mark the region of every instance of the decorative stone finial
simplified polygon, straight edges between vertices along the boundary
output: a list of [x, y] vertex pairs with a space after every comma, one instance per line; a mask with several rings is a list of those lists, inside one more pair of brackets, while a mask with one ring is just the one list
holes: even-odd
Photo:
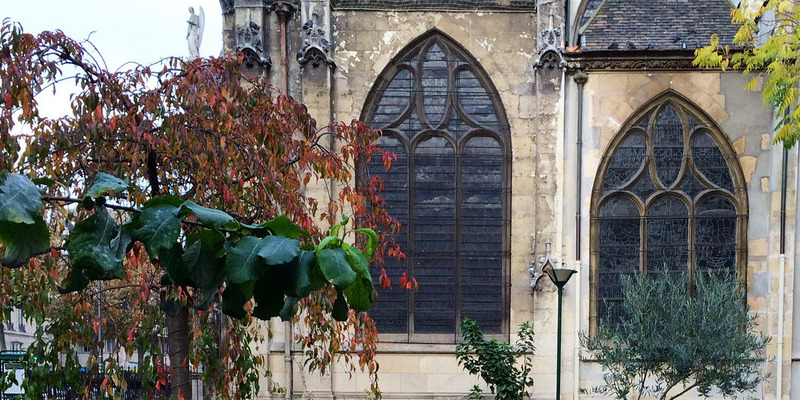
[[328, 20], [328, 14], [327, 5], [323, 2], [318, 2], [304, 1], [303, 4], [302, 16], [307, 19], [302, 28], [304, 36], [303, 46], [297, 54], [297, 60], [302, 67], [310, 63], [315, 68], [323, 63], [331, 68], [335, 68], [335, 63], [331, 55], [330, 28]]
[[244, 54], [244, 62], [247, 67], [251, 68], [257, 64], [263, 67], [269, 68], [271, 64], [268, 51], [264, 49], [261, 37], [261, 27], [254, 21], [250, 20], [243, 26], [238, 28], [237, 32], [236, 43], [237, 50]]
[[548, 17], [548, 24], [546, 29], [540, 32], [539, 39], [537, 44], [539, 49], [538, 56], [534, 62], [534, 66], [538, 69], [544, 67], [550, 69], [567, 67], [562, 57], [563, 51], [561, 44], [561, 27], [554, 27], [554, 8], [551, 6]]

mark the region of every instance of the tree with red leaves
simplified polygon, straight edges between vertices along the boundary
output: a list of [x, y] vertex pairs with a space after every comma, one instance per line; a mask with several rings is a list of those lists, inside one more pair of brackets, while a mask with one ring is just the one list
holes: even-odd
[[[10, 301], [25, 302], [25, 315], [42, 323], [33, 346], [27, 392], [43, 394], [56, 379], [84, 388], [88, 380], [75, 372], [80, 367], [74, 348], [82, 344], [98, 349], [104, 344], [93, 340], [100, 331], [117, 340], [127, 353], [138, 352], [141, 376], [153, 397], [163, 388], [167, 364], [161, 361], [159, 334], [166, 323], [172, 393], [190, 399], [190, 367], [203, 366], [202, 379], [219, 398], [247, 398], [258, 392], [259, 357], [249, 347], [263, 335], [249, 324], [255, 319], [298, 319], [301, 314], [310, 334], [297, 339], [315, 357], [306, 364], [323, 369], [338, 355], [373, 376], [372, 390], [377, 393], [374, 322], [364, 313], [376, 296], [368, 264], [386, 255], [403, 257], [398, 247], [386, 238], [400, 226], [385, 210], [378, 178], [355, 184], [354, 166], [380, 151], [374, 144], [380, 133], [357, 121], [319, 127], [301, 103], [275, 92], [266, 80], [243, 76], [239, 58], [182, 60], [168, 59], [156, 64], [111, 72], [86, 42], [77, 42], [57, 31], [31, 35], [6, 19], [0, 28], [0, 202], [0, 242], [3, 250], [4, 282], [0, 299], [7, 308]], [[109, 393], [126, 388], [121, 368], [112, 357], [101, 358], [94, 350], [87, 369], [106, 375], [101, 387]], [[41, 112], [41, 94], [60, 90], [69, 81], [71, 113], [55, 119]], [[328, 185], [327, 198], [319, 199], [307, 195], [313, 185]], [[94, 310], [100, 300], [104, 317], [98, 319]], [[388, 168], [392, 157], [381, 154]], [[231, 320], [214, 312], [219, 307]]]

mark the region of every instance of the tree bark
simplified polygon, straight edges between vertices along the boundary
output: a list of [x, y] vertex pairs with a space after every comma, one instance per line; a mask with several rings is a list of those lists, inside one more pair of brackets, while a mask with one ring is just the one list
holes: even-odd
[[175, 317], [166, 315], [168, 352], [171, 372], [170, 377], [170, 386], [174, 398], [179, 399], [192, 400], [192, 384], [188, 361], [189, 351], [189, 316], [188, 307], [184, 306], [179, 308], [178, 314]]
[[0, 351], [7, 350], [7, 345], [5, 335], [5, 323], [1, 322], [0, 323]]

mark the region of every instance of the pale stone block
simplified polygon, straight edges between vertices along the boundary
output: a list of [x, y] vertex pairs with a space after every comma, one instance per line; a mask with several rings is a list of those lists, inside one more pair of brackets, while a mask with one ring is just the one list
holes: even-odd
[[388, 374], [395, 373], [418, 373], [420, 370], [420, 360], [418, 355], [379, 354], [378, 361], [381, 367], [379, 372]]
[[767, 256], [767, 238], [759, 238], [757, 239], [752, 239], [748, 240], [748, 254], [751, 256]]
[[756, 161], [757, 161], [756, 157], [752, 156], [742, 156], [738, 158], [743, 172], [744, 173], [745, 181], [749, 184], [756, 166]]
[[769, 177], [761, 177], [761, 190], [763, 193], [767, 193], [769, 190]]
[[769, 150], [772, 145], [772, 139], [771, 134], [767, 133], [763, 133], [761, 136], [761, 150]]
[[746, 136], [743, 135], [743, 136], [736, 140], [737, 141], [732, 142], [733, 147], [737, 154], [741, 156], [744, 153], [746, 145]]
[[433, 354], [420, 358], [420, 372], [424, 374], [433, 373], [452, 372], [461, 370], [455, 357], [451, 354], [438, 354], [432, 355]]

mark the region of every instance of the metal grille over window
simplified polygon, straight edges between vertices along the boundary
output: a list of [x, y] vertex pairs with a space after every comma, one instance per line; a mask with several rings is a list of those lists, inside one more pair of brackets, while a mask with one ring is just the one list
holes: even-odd
[[409, 291], [396, 287], [380, 291], [378, 300], [369, 312], [383, 333], [405, 334], [405, 341], [454, 341], [460, 320], [467, 317], [477, 320], [484, 332], [497, 334], [506, 333], [507, 306], [508, 220], [506, 207], [508, 187], [507, 165], [508, 127], [497, 93], [475, 59], [459, 46], [441, 34], [433, 33], [409, 46], [378, 82], [365, 114], [368, 123], [383, 130], [382, 148], [399, 156], [387, 172], [377, 156], [367, 167], [367, 174], [382, 177], [385, 184], [383, 194], [389, 210], [403, 225], [403, 231], [393, 236], [408, 257], [402, 261], [387, 259], [386, 271], [394, 280], [407, 271], [420, 283], [417, 291]]
[[619, 313], [622, 300], [620, 277], [637, 271], [678, 273], [699, 271], [738, 272], [744, 263], [744, 239], [741, 227], [745, 222], [746, 194], [743, 185], [737, 186], [735, 177], [742, 176], [735, 154], [723, 134], [706, 118], [680, 100], [666, 96], [643, 111], [620, 131], [620, 138], [614, 141], [603, 160], [593, 203], [596, 236], [593, 240], [592, 321], [604, 320], [613, 324], [623, 317]]

